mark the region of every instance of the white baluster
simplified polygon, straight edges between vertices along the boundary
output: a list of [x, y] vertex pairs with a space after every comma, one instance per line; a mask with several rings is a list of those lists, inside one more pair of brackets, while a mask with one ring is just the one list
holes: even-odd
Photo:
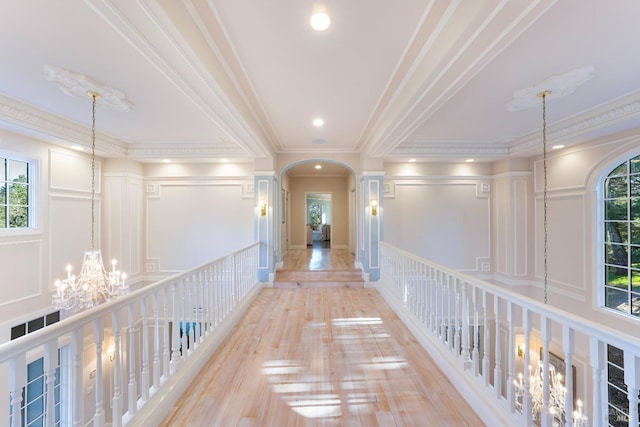
[[112, 412], [112, 427], [118, 427], [122, 425], [122, 415], [123, 411], [122, 402], [123, 397], [122, 396], [121, 381], [122, 377], [121, 356], [121, 342], [119, 318], [119, 312], [115, 310], [112, 314], [112, 327], [114, 346], [112, 381], [113, 381]]
[[448, 274], [446, 280], [447, 285], [448, 303], [448, 316], [447, 314], [448, 322], [447, 334], [448, 348], [452, 352], [455, 348], [455, 335], [456, 325], [454, 322], [456, 321], [455, 317], [456, 301], [455, 282], [455, 278], [453, 278]]
[[[171, 287], [165, 287], [163, 291], [163, 312], [164, 316], [163, 333], [163, 354], [162, 359], [163, 363], [162, 370], [162, 375], [165, 382], [168, 379], [172, 372], [171, 358], [170, 345], [169, 319], [170, 319], [168, 311], [170, 302], [173, 297], [173, 289], [174, 285], [172, 283]], [[174, 339], [173, 343], [175, 343]]]
[[480, 372], [480, 362], [479, 345], [480, 341], [479, 330], [479, 314], [477, 296], [477, 289], [472, 287], [473, 296], [472, 300], [473, 306], [473, 349], [472, 356], [474, 376], [478, 376]]
[[58, 341], [56, 337], [44, 343], [43, 367], [46, 385], [45, 392], [45, 426], [51, 427], [55, 426], [55, 372], [58, 365]]
[[103, 398], [103, 390], [104, 386], [103, 381], [102, 352], [104, 337], [104, 324], [103, 319], [96, 319], [94, 322], [94, 339], [96, 358], [95, 392], [95, 406], [94, 421], [93, 425], [96, 427], [100, 427], [104, 425], [105, 421], [105, 416]]
[[[531, 366], [530, 347], [531, 323], [531, 313], [526, 307], [522, 307], [522, 312], [524, 335], [525, 352], [524, 356], [524, 368], [525, 372], [523, 373], [524, 379], [523, 402], [523, 413], [525, 417], [527, 427], [532, 426], [532, 397], [530, 391], [530, 376], [526, 371], [529, 366]], [[513, 345], [510, 349], [510, 352], [513, 353]]]
[[152, 366], [153, 374], [153, 389], [156, 390], [160, 387], [161, 370], [160, 353], [160, 330], [159, 307], [159, 291], [155, 291], [153, 295], [153, 305], [154, 327], [154, 341], [153, 345], [154, 349]]
[[494, 386], [496, 393], [496, 399], [502, 399], [502, 372], [501, 349], [501, 335], [500, 324], [501, 320], [500, 311], [500, 299], [498, 295], [494, 295], [494, 313], [495, 321], [494, 325], [495, 347], [494, 351], [495, 355], [494, 372]]
[[135, 349], [136, 349], [136, 344], [134, 314], [134, 308], [133, 304], [128, 304], [127, 309], [129, 340], [128, 353], [127, 353], [129, 377], [128, 384], [128, 415], [133, 416], [137, 411], [137, 392], [136, 369], [136, 363], [137, 357]]
[[483, 290], [482, 293], [483, 319], [483, 341], [482, 374], [484, 377], [484, 383], [485, 387], [490, 387], [490, 376], [489, 372], [490, 366], [490, 361], [489, 357], [490, 349], [490, 333], [488, 311], [488, 299], [487, 292]]
[[460, 310], [461, 312], [460, 303], [461, 305], [460, 296], [460, 288], [461, 284], [457, 278], [453, 278], [454, 282], [455, 302], [455, 310], [454, 335], [454, 352], [457, 358], [461, 351], [460, 332]]
[[469, 369], [471, 366], [470, 337], [469, 330], [470, 307], [469, 298], [467, 294], [467, 285], [465, 281], [461, 281], [462, 293], [462, 353], [461, 355], [464, 361], [464, 366], [465, 370]]
[[[511, 301], [506, 301], [507, 307], [507, 313], [508, 335], [507, 337], [508, 341], [507, 350], [508, 348], [507, 357], [507, 398], [510, 410], [512, 413], [516, 411], [515, 390], [514, 386], [515, 372], [515, 356], [513, 350], [515, 346], [514, 331], [514, 305]], [[525, 377], [527, 372], [522, 372]], [[524, 370], [528, 369], [525, 365]]]
[[565, 414], [568, 414], [565, 418], [565, 427], [572, 427], [573, 401], [574, 401], [573, 390], [573, 374], [572, 369], [573, 359], [573, 355], [575, 344], [575, 335], [574, 330], [565, 324], [563, 327], [563, 348], [565, 364], [565, 371], [564, 375], [565, 381]]
[[629, 417], [628, 426], [636, 426], [639, 424], [638, 403], [638, 397], [640, 369], [640, 357], [628, 350], [624, 350], [624, 381], [627, 387], [627, 393], [629, 404]]
[[84, 347], [84, 340], [83, 325], [72, 331], [71, 349], [72, 353], [72, 382], [73, 386], [71, 387], [72, 399], [72, 407], [73, 427], [79, 427], [84, 426], [83, 412], [84, 408], [84, 401], [83, 397], [84, 393], [83, 380], [83, 370], [82, 359]]
[[22, 393], [23, 388], [26, 386], [27, 380], [26, 357], [26, 353], [21, 353], [21, 354], [9, 360], [8, 367], [8, 380], [9, 402], [11, 410], [11, 427], [19, 427], [23, 424], [21, 415]]
[[591, 336], [589, 339], [589, 360], [592, 370], [593, 381], [592, 388], [593, 391], [592, 400], [593, 415], [592, 426], [604, 426], [608, 425], [607, 412], [602, 410], [606, 405], [602, 404], [607, 400], [603, 395], [603, 382], [605, 366], [605, 347], [604, 343], [595, 337]]
[[178, 369], [181, 358], [180, 351], [180, 341], [179, 330], [180, 332], [179, 308], [177, 283], [173, 283], [171, 286], [172, 302], [172, 315], [173, 319], [172, 324], [172, 338], [171, 349], [172, 351], [170, 363], [170, 374], [173, 375]]
[[147, 313], [148, 309], [148, 302], [147, 297], [143, 297], [141, 301], [141, 305], [140, 307], [141, 311], [140, 315], [142, 319], [142, 339], [141, 360], [142, 364], [141, 379], [141, 398], [143, 403], [147, 401], [149, 397], [149, 338], [148, 317]]
[[543, 390], [543, 404], [540, 416], [542, 427], [550, 427], [552, 422], [551, 418], [551, 414], [549, 410], [550, 406], [550, 384], [549, 377], [550, 379], [549, 366], [549, 344], [551, 337], [551, 324], [546, 316], [541, 316], [541, 337], [543, 344], [543, 380], [542, 384]]

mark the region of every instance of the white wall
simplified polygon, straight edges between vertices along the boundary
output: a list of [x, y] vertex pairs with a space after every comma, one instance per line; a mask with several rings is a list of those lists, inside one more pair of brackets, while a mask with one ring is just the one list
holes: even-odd
[[384, 199], [383, 214], [385, 242], [446, 266], [460, 270], [479, 273], [489, 273], [491, 269], [491, 205], [490, 201], [491, 189], [491, 177], [481, 175], [471, 176], [470, 172], [483, 173], [478, 168], [462, 170], [456, 165], [451, 165], [447, 170], [440, 165], [424, 164], [414, 164], [409, 171], [398, 164], [391, 164], [386, 167], [384, 182]]
[[170, 275], [223, 256], [254, 242], [254, 222], [253, 179], [250, 164], [236, 165], [173, 164], [169, 165], [146, 165], [144, 169], [145, 216], [143, 221], [146, 225], [144, 249], [145, 257], [145, 272], [148, 278]]

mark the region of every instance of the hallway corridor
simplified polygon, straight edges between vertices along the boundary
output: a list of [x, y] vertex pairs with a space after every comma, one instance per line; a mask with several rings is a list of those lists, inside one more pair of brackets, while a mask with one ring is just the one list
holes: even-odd
[[162, 426], [240, 426], [244, 427], [337, 426], [483, 426], [482, 422], [464, 401], [420, 345], [374, 289], [368, 288], [309, 288], [305, 289], [263, 289], [243, 318], [208, 363], [189, 390], [178, 402]]

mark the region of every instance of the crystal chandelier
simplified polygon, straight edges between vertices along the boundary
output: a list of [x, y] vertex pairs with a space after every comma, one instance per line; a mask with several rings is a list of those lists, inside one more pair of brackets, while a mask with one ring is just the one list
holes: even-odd
[[117, 262], [114, 258], [111, 264], [111, 271], [107, 272], [104, 267], [100, 250], [94, 250], [95, 206], [95, 123], [96, 101], [100, 96], [97, 92], [88, 92], [93, 101], [92, 112], [92, 131], [91, 135], [92, 141], [91, 174], [91, 250], [85, 252], [82, 266], [79, 277], [71, 274], [72, 269], [71, 265], [66, 266], [67, 275], [66, 279], [55, 281], [56, 292], [53, 297], [53, 303], [56, 309], [69, 313], [76, 312], [99, 304], [127, 293], [129, 289], [126, 283], [126, 274], [117, 270]]
[[[558, 373], [553, 365], [549, 365], [549, 395], [548, 410], [553, 420], [551, 426], [565, 426], [567, 418], [565, 406], [565, 397], [566, 389], [562, 381], [562, 374]], [[531, 415], [535, 425], [540, 425], [543, 406], [544, 392], [544, 368], [542, 362], [538, 362], [536, 369], [533, 373], [530, 365], [529, 369], [530, 373], [529, 389], [531, 397]], [[578, 399], [576, 402], [576, 407], [572, 417], [571, 427], [588, 427], [588, 417], [584, 414], [582, 401]], [[514, 380], [516, 404], [518, 410], [522, 412], [523, 406], [524, 392], [523, 373], [518, 373], [518, 379]]]

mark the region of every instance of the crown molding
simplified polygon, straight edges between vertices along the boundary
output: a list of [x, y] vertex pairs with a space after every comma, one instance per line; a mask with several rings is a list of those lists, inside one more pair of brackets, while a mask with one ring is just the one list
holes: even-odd
[[[17, 127], [16, 131], [29, 136], [34, 136], [47, 142], [68, 147], [69, 143], [79, 145], [89, 149], [91, 145], [91, 130], [86, 127], [56, 115], [49, 113], [30, 105], [4, 95], [0, 94], [0, 119]], [[122, 156], [126, 154], [126, 144], [116, 139], [100, 134], [96, 134], [96, 150], [107, 155]]]
[[243, 157], [248, 158], [252, 156], [237, 145], [232, 143], [221, 141], [222, 142], [201, 143], [181, 142], [173, 144], [163, 143], [140, 143], [130, 144], [127, 150], [127, 155], [132, 158], [147, 158], [170, 157], [176, 158], [209, 157]]

